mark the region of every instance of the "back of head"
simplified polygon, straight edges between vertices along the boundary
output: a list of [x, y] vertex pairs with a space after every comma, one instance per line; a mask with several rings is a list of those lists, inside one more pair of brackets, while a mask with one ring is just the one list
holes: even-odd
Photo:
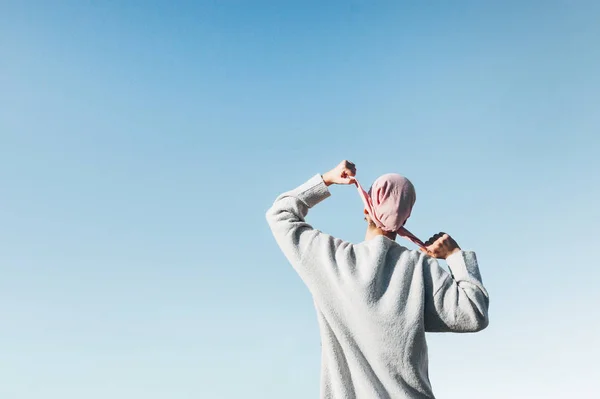
[[401, 175], [393, 173], [389, 173], [381, 176], [375, 180], [368, 193], [372, 203], [372, 207], [371, 218], [375, 225], [385, 231], [391, 232], [395, 232], [401, 229], [410, 215], [416, 199], [416, 193], [413, 184], [405, 177]]

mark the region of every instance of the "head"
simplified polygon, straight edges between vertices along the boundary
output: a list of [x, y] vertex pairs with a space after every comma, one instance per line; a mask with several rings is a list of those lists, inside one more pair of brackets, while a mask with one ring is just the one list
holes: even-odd
[[398, 174], [386, 174], [377, 178], [369, 190], [368, 195], [372, 203], [372, 215], [366, 208], [364, 211], [365, 215], [365, 219], [368, 223], [367, 234], [367, 239], [372, 238], [377, 235], [384, 235], [391, 239], [396, 239], [396, 233], [406, 222], [411, 214], [412, 208], [416, 200], [416, 193], [413, 184], [406, 178]]

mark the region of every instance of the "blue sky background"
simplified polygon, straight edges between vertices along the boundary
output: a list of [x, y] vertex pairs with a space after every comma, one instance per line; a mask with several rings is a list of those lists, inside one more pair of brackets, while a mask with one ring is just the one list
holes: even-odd
[[[474, 335], [429, 335], [432, 384], [439, 398], [596, 398], [600, 351], [599, 239], [600, 3], [592, 1], [319, 2], [313, 1], [119, 1], [2, 1], [0, 7], [0, 395], [4, 399], [206, 398], [318, 398], [320, 353], [318, 329], [310, 295], [276, 246], [263, 215], [276, 196], [347, 158], [357, 163], [359, 179], [367, 186], [381, 173], [403, 173], [416, 184], [418, 200], [408, 227], [423, 239], [440, 230], [450, 232], [465, 249], [476, 250], [491, 300], [489, 329]], [[356, 243], [364, 237], [361, 202], [354, 188], [332, 187], [332, 196], [308, 216], [314, 227]]]

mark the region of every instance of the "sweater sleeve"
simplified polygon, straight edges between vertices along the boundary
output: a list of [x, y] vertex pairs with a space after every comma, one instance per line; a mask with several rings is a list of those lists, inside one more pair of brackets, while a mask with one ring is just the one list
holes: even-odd
[[449, 256], [446, 260], [451, 271], [451, 274], [442, 269], [435, 258], [424, 257], [425, 289], [425, 330], [429, 332], [477, 332], [487, 327], [489, 322], [488, 318], [489, 296], [482, 282], [475, 253], [470, 251], [460, 251]]
[[332, 280], [339, 277], [340, 271], [338, 261], [342, 256], [345, 260], [350, 255], [347, 251], [353, 251], [352, 244], [319, 231], [306, 222], [305, 218], [311, 208], [330, 196], [328, 188], [323, 181], [321, 175], [315, 175], [305, 183], [295, 189], [279, 195], [265, 215], [275, 239], [283, 253], [313, 294], [322, 289], [331, 286]]

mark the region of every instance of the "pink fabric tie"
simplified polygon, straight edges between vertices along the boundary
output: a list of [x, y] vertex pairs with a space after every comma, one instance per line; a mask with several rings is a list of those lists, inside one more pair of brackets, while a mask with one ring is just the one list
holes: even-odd
[[413, 206], [416, 200], [416, 196], [414, 187], [410, 181], [401, 175], [395, 174], [387, 174], [378, 178], [373, 184], [369, 192], [365, 191], [356, 178], [355, 181], [358, 191], [366, 209], [375, 225], [385, 231], [390, 232], [394, 232], [408, 239], [425, 250], [425, 244], [418, 238], [404, 227], [404, 224], [410, 215]]

